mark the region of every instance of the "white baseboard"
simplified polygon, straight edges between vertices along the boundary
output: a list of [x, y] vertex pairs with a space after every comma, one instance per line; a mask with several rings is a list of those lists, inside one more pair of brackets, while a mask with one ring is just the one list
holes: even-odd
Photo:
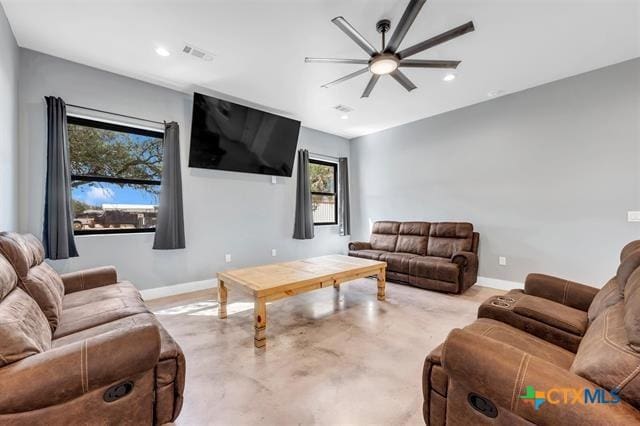
[[217, 279], [209, 279], [205, 280], [177, 284], [161, 287], [142, 290], [140, 292], [144, 300], [150, 300], [185, 293], [214, 288], [217, 288]]
[[498, 289], [503, 290], [520, 289], [524, 289], [524, 283], [493, 278], [484, 277], [478, 276], [476, 285]]

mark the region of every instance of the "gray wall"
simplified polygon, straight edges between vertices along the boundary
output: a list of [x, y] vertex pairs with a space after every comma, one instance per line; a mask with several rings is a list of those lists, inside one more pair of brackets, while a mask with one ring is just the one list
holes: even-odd
[[[21, 50], [20, 83], [20, 229], [40, 236], [42, 228], [46, 136], [44, 95], [58, 95], [69, 103], [158, 120], [176, 120], [180, 126], [186, 240], [188, 249], [173, 251], [152, 251], [153, 234], [141, 234], [77, 237], [80, 258], [53, 262], [54, 268], [64, 271], [106, 264], [116, 264], [122, 277], [131, 280], [141, 289], [212, 278], [216, 272], [227, 268], [345, 251], [349, 237], [339, 237], [337, 227], [318, 227], [315, 240], [300, 241], [292, 239], [295, 197], [295, 178], [278, 178], [277, 184], [271, 184], [271, 177], [238, 173], [187, 168], [192, 100], [189, 95], [28, 50]], [[317, 153], [334, 156], [349, 156], [349, 144], [346, 139], [302, 127], [298, 145]], [[224, 253], [231, 253], [233, 262], [229, 264], [224, 263]], [[277, 258], [270, 257], [272, 247], [278, 250]]]
[[[528, 272], [540, 271], [600, 285], [615, 273], [618, 253], [624, 243], [640, 237], [640, 224], [626, 222], [626, 211], [640, 209], [640, 59], [636, 59], [356, 139], [351, 142], [351, 163], [354, 239], [368, 239], [370, 221], [384, 219], [407, 220], [463, 220], [472, 222], [480, 233], [480, 276], [522, 282]], [[498, 266], [498, 256], [507, 256], [508, 266]]]
[[16, 230], [18, 225], [18, 144], [18, 83], [19, 49], [1, 4], [0, 6], [0, 230]]

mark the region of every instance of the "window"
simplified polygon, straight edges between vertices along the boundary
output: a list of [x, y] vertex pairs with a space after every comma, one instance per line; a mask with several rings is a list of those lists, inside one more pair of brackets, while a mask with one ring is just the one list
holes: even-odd
[[144, 232], [154, 232], [156, 222], [162, 165], [162, 148], [163, 132], [136, 128], [69, 116], [68, 121], [68, 132], [71, 168], [72, 209], [74, 218], [73, 223], [75, 234], [102, 234]]
[[337, 225], [337, 164], [313, 159], [310, 159], [309, 164], [310, 183], [312, 200], [313, 219], [315, 225]]

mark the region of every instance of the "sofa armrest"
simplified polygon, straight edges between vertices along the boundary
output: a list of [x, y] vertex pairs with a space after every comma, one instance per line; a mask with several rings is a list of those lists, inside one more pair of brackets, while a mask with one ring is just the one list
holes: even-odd
[[147, 324], [121, 330], [115, 330], [80, 341], [65, 345], [31, 356], [0, 369], [0, 381], [2, 388], [0, 395], [0, 413], [31, 411], [58, 404], [78, 397], [93, 390], [125, 380], [134, 380], [143, 373], [153, 369], [158, 361], [160, 353], [160, 336], [158, 328], [155, 324]]
[[368, 242], [350, 242], [348, 246], [349, 250], [362, 250], [371, 249], [371, 244]]
[[593, 299], [599, 290], [590, 286], [543, 274], [530, 274], [526, 277], [524, 293], [530, 295], [535, 296], [551, 300], [576, 309], [587, 311]]
[[478, 266], [478, 256], [472, 252], [461, 251], [453, 254], [451, 260], [454, 263], [458, 264], [461, 269], [465, 270], [469, 269], [473, 269], [477, 270]]
[[[443, 366], [452, 383], [488, 399], [500, 409], [508, 411], [535, 424], [589, 424], [595, 422], [601, 424], [633, 424], [640, 421], [640, 412], [625, 402], [604, 404], [598, 403], [583, 404], [586, 388], [590, 395], [596, 395], [597, 385], [566, 370], [509, 345], [487, 337], [456, 329], [450, 333], [444, 345], [442, 356]], [[544, 391], [547, 399], [535, 410], [533, 399], [521, 397], [529, 395], [535, 391]], [[568, 389], [568, 403], [563, 403], [565, 396], [562, 389]], [[574, 403], [574, 397], [580, 398], [580, 403]], [[607, 399], [611, 400], [614, 396], [606, 394]]]
[[65, 289], [65, 294], [73, 293], [74, 292], [113, 284], [117, 283], [117, 272], [115, 266], [105, 266], [89, 269], [63, 274], [61, 276]]

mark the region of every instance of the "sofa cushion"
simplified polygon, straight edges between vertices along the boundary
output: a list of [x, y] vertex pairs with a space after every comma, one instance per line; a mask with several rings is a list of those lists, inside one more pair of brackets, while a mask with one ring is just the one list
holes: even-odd
[[16, 288], [18, 279], [16, 273], [11, 265], [4, 257], [0, 256], [0, 301], [6, 297], [10, 292]]
[[399, 222], [385, 221], [379, 221], [374, 223], [370, 240], [371, 247], [375, 250], [380, 250], [389, 252], [393, 252], [395, 249], [397, 241], [397, 236], [400, 224]]
[[10, 233], [2, 232], [0, 236], [0, 252], [12, 265], [18, 277], [19, 286], [34, 299], [47, 318], [52, 332], [56, 330], [62, 310], [62, 300], [64, 293], [64, 286], [58, 273], [44, 261], [44, 249], [40, 241], [30, 234], [21, 235], [16, 233]]
[[627, 283], [624, 294], [624, 320], [626, 333], [631, 347], [637, 351], [640, 351], [640, 267], [631, 275]]
[[380, 255], [378, 260], [383, 261], [387, 263], [387, 270], [394, 272], [408, 274], [409, 272], [409, 261], [413, 258], [418, 256], [410, 253], [384, 253]]
[[445, 281], [453, 283], [457, 283], [459, 278], [459, 266], [446, 259], [440, 257], [426, 256], [418, 256], [410, 259], [409, 262], [410, 274], [417, 277], [429, 278], [434, 280]]
[[615, 277], [613, 277], [601, 288], [593, 299], [588, 310], [588, 319], [589, 323], [593, 322], [601, 313], [609, 307], [619, 302], [623, 299], [622, 293], [620, 292], [618, 284]]
[[349, 256], [359, 257], [362, 258], [374, 260], [379, 260], [379, 257], [383, 254], [388, 253], [388, 252], [380, 250], [350, 250], [349, 252]]
[[63, 309], [68, 309], [88, 304], [94, 302], [115, 298], [137, 298], [141, 300], [140, 293], [134, 285], [127, 281], [123, 281], [118, 283], [90, 289], [73, 292], [65, 295], [63, 299]]
[[623, 294], [628, 281], [630, 277], [634, 272], [634, 271], [640, 267], [640, 250], [628, 254], [620, 264], [617, 270], [616, 275], [616, 280], [618, 284], [619, 288], [620, 294]]
[[533, 319], [551, 326], [579, 336], [583, 336], [587, 328], [588, 320], [587, 313], [583, 311], [549, 300], [534, 296], [528, 295], [524, 295], [515, 302], [513, 309], [514, 313]]
[[629, 255], [637, 250], [640, 250], [640, 240], [634, 240], [625, 245], [621, 251], [620, 256], [620, 262], [621, 262]]
[[49, 349], [51, 345], [51, 329], [44, 315], [34, 300], [21, 289], [16, 288], [0, 301], [0, 367], [15, 362], [32, 355], [43, 352]]
[[581, 342], [571, 369], [572, 372], [611, 391], [617, 389], [618, 396], [640, 409], [640, 354], [629, 346], [629, 340], [625, 331], [624, 316], [624, 303], [620, 302], [604, 311], [590, 326]]
[[58, 338], [119, 319], [133, 315], [148, 312], [147, 308], [139, 295], [135, 297], [119, 298], [115, 298], [98, 301], [66, 309], [62, 313], [60, 325], [54, 334], [54, 338]]
[[498, 321], [486, 318], [481, 318], [464, 328], [464, 330], [496, 340], [510, 345], [567, 370], [571, 367], [574, 359], [574, 354], [567, 350], [546, 341], [521, 330]]
[[473, 225], [468, 223], [441, 222], [443, 223], [432, 223], [430, 229], [430, 235], [428, 240], [427, 255], [447, 258], [451, 258], [454, 253], [461, 251], [472, 251], [473, 241]]
[[430, 223], [426, 222], [402, 222], [399, 227], [399, 233], [395, 250], [396, 252], [409, 253], [425, 256], [427, 251], [428, 238], [430, 226]]

